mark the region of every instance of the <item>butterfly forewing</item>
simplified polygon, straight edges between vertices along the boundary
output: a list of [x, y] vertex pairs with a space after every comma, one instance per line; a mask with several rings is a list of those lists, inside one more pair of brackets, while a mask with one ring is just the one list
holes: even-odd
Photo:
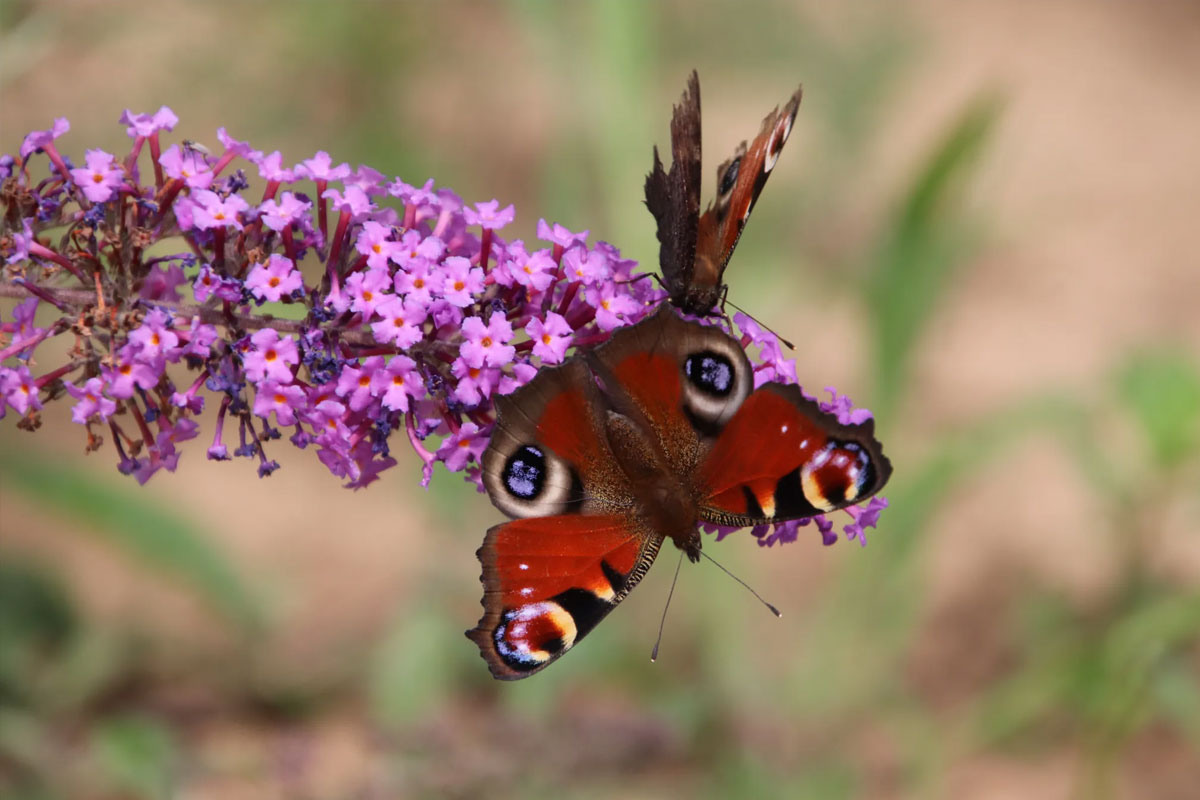
[[764, 118], [758, 135], [748, 146], [744, 141], [731, 158], [722, 163], [717, 174], [717, 201], [700, 216], [701, 144], [699, 83], [694, 71], [679, 105], [674, 108], [671, 128], [673, 161], [669, 172], [664, 170], [655, 148], [653, 168], [645, 183], [646, 202], [656, 220], [660, 251], [660, 267], [671, 302], [689, 313], [708, 314], [722, 296], [724, 272], [749, 215], [791, 131], [801, 98], [799, 88], [780, 111], [778, 107]]
[[758, 134], [751, 144], [741, 143], [732, 158], [721, 164], [717, 172], [717, 198], [699, 219], [696, 262], [697, 280], [711, 281], [719, 284], [749, 216], [791, 132], [802, 96], [799, 87], [782, 110], [776, 108], [764, 118]]
[[672, 161], [669, 172], [664, 171], [657, 148], [654, 149], [654, 166], [645, 183], [646, 204], [656, 220], [660, 251], [660, 266], [665, 284], [671, 297], [679, 295], [691, 281], [696, 250], [700, 200], [701, 168], [700, 92], [697, 72], [693, 71], [689, 78], [688, 85], [678, 105], [674, 107], [671, 125]]

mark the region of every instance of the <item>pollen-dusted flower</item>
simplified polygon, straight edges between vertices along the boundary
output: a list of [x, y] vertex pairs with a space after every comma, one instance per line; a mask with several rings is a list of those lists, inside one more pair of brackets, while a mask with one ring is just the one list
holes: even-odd
[[343, 398], [351, 410], [357, 412], [362, 411], [370, 405], [378, 393], [378, 387], [373, 378], [384, 367], [384, 359], [378, 355], [364, 360], [360, 367], [348, 366], [343, 368], [337, 382], [336, 393]]
[[499, 201], [494, 199], [487, 202], [476, 204], [475, 209], [463, 208], [463, 215], [464, 219], [468, 225], [477, 225], [486, 230], [497, 230], [510, 224], [515, 219], [515, 210], [511, 204], [503, 209], [499, 208]]
[[260, 218], [267, 227], [276, 232], [281, 232], [300, 220], [312, 206], [312, 202], [300, 200], [293, 192], [284, 192], [279, 200], [269, 199], [263, 202], [259, 209], [260, 213]]
[[383, 369], [378, 370], [373, 374], [374, 390], [380, 397], [383, 406], [392, 411], [407, 412], [410, 407], [410, 401], [422, 398], [425, 393], [421, 377], [412, 358], [402, 355], [396, 355], [391, 358]]
[[485, 365], [495, 367], [501, 367], [510, 362], [515, 354], [515, 348], [507, 344], [513, 337], [513, 330], [511, 325], [503, 315], [493, 313], [486, 325], [479, 317], [471, 317], [464, 320], [461, 329], [465, 339], [459, 350], [463, 359], [469, 366], [479, 367]]
[[555, 280], [557, 265], [549, 250], [543, 249], [528, 253], [522, 241], [517, 240], [510, 243], [506, 249], [502, 261], [494, 272], [497, 282], [507, 286], [517, 284], [537, 292], [545, 292]]
[[544, 320], [534, 317], [526, 327], [526, 332], [534, 344], [532, 350], [533, 354], [547, 363], [554, 364], [561, 363], [570, 344], [572, 335], [572, 329], [563, 316], [554, 312], [549, 312]]
[[101, 371], [110, 396], [117, 399], [130, 399], [138, 388], [145, 391], [155, 388], [165, 366], [165, 362], [155, 364], [137, 358], [136, 353], [127, 346], [118, 351], [118, 359], [113, 367], [102, 366]]
[[576, 233], [557, 223], [550, 224], [544, 219], [539, 219], [536, 230], [538, 239], [551, 243], [566, 250], [576, 244], [585, 244], [589, 234], [588, 230]]
[[249, 204], [238, 195], [232, 195], [223, 198], [214, 192], [206, 189], [200, 189], [193, 192], [192, 196], [197, 205], [193, 212], [196, 226], [203, 230], [231, 227], [242, 229], [243, 225], [238, 216], [249, 210]]
[[116, 401], [104, 396], [103, 390], [104, 382], [100, 377], [94, 377], [87, 380], [82, 387], [67, 382], [64, 387], [70, 395], [78, 401], [72, 408], [72, 420], [79, 424], [86, 424], [93, 416], [99, 416], [101, 420], [106, 420], [116, 411]]
[[375, 307], [375, 312], [380, 320], [371, 324], [371, 330], [375, 339], [382, 344], [391, 344], [403, 350], [410, 347], [423, 338], [424, 334], [421, 327], [427, 316], [425, 308], [421, 303], [393, 295], [389, 295]]
[[107, 201], [121, 184], [124, 174], [122, 170], [113, 166], [114, 156], [102, 150], [92, 149], [86, 152], [85, 159], [86, 167], [71, 170], [72, 177], [90, 201], [99, 203]]
[[483, 366], [472, 366], [461, 356], [451, 365], [451, 373], [458, 379], [454, 392], [455, 399], [468, 406], [476, 406], [488, 398], [498, 386], [502, 376], [500, 369]]
[[640, 308], [639, 304], [628, 295], [617, 291], [613, 284], [605, 283], [600, 286], [599, 290], [591, 289], [587, 292], [588, 303], [594, 305], [596, 312], [596, 323], [601, 330], [608, 331], [625, 325]]
[[482, 291], [484, 283], [483, 269], [472, 266], [467, 258], [452, 256], [444, 260], [444, 272], [441, 293], [442, 298], [457, 308], [467, 308], [475, 303], [475, 297]]
[[271, 302], [278, 302], [303, 288], [303, 279], [290, 258], [277, 254], [271, 254], [266, 264], [256, 264], [251, 270], [244, 284], [246, 289], [259, 300]]
[[55, 119], [51, 128], [46, 130], [31, 132], [25, 137], [19, 150], [19, 154], [22, 159], [26, 159], [37, 150], [44, 149], [70, 130], [70, 122], [65, 118], [61, 117]]
[[589, 250], [585, 248], [576, 246], [566, 251], [562, 260], [568, 279], [574, 281], [593, 286], [604, 284], [609, 278], [611, 274], [611, 270], [607, 256], [599, 250]]
[[442, 459], [447, 469], [454, 472], [464, 469], [469, 462], [477, 460], [487, 446], [488, 437], [481, 434], [479, 427], [474, 422], [467, 422], [449, 436], [442, 444], [438, 451], [438, 457]]
[[265, 380], [256, 390], [253, 411], [255, 415], [266, 418], [273, 412], [276, 416], [277, 425], [288, 426], [296, 424], [297, 413], [303, 412], [307, 405], [307, 397], [302, 387], [295, 385], [285, 385], [273, 380]]
[[385, 225], [369, 220], [364, 223], [355, 245], [357, 251], [367, 257], [367, 267], [387, 270], [389, 260], [402, 249], [401, 243], [391, 240], [392, 230], [391, 226]]
[[178, 123], [178, 118], [170, 108], [164, 105], [152, 115], [147, 113], [135, 114], [130, 109], [125, 109], [118, 121], [127, 126], [126, 133], [132, 138], [149, 136], [160, 131], [171, 131]]
[[31, 410], [40, 410], [42, 407], [36, 382], [27, 366], [23, 364], [13, 369], [5, 367], [0, 367], [0, 390], [8, 406], [12, 407], [20, 416]]
[[173, 144], [159, 157], [159, 163], [168, 177], [184, 181], [189, 188], [196, 190], [207, 190], [211, 185], [214, 178], [214, 174], [203, 153], [191, 148], [185, 149]]
[[161, 359], [176, 360], [178, 356], [176, 349], [179, 340], [172, 327], [172, 320], [164, 311], [155, 308], [145, 319], [142, 325], [129, 334], [129, 342], [136, 346], [137, 358], [148, 363]]
[[250, 336], [251, 349], [242, 357], [246, 374], [251, 381], [258, 383], [267, 378], [286, 384], [292, 382], [292, 369], [299, 361], [296, 342], [291, 336], [281, 337], [273, 328], [264, 328]]
[[304, 161], [295, 168], [297, 178], [306, 178], [316, 181], [332, 181], [341, 180], [350, 174], [350, 166], [345, 163], [333, 167], [330, 155], [324, 151], [318, 151], [313, 157]]

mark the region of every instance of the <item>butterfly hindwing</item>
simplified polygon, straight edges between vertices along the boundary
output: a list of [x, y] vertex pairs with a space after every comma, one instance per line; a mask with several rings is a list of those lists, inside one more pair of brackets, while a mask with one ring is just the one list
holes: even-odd
[[643, 576], [658, 552], [662, 539], [640, 529], [625, 515], [567, 515], [515, 520], [490, 529], [478, 554], [483, 567], [484, 613], [477, 627], [466, 634], [477, 643], [494, 677], [509, 680], [522, 678], [540, 670], [569, 650], [621, 601]]
[[574, 357], [560, 367], [546, 368], [510, 396], [496, 399], [497, 419], [489, 445], [482, 458], [484, 485], [496, 506], [516, 520], [490, 529], [478, 554], [481, 562], [484, 612], [476, 628], [466, 634], [477, 643], [494, 677], [513, 680], [536, 672], [571, 648], [630, 591], [652, 562], [663, 540], [635, 516], [633, 489], [611, 450], [605, 424], [611, 400], [600, 393], [585, 360]]
[[833, 414], [821, 410], [817, 402], [804, 396], [799, 386], [768, 383], [751, 394], [723, 429], [699, 469], [698, 479], [709, 495], [700, 505], [703, 518], [724, 525], [744, 526], [806, 518], [861, 502], [880, 490], [891, 474], [891, 466], [874, 435], [874, 421], [870, 419], [860, 424], [841, 424]]
[[748, 146], [744, 141], [717, 171], [717, 197], [702, 216], [699, 210], [701, 175], [701, 124], [698, 74], [693, 70], [679, 104], [674, 107], [671, 126], [672, 162], [669, 171], [665, 171], [655, 147], [653, 167], [645, 182], [646, 203], [656, 220], [663, 282], [673, 304], [689, 313], [708, 314], [721, 298], [724, 290], [723, 274], [752, 209], [789, 136], [802, 95], [799, 88], [780, 111], [778, 107], [765, 117], [755, 138]]

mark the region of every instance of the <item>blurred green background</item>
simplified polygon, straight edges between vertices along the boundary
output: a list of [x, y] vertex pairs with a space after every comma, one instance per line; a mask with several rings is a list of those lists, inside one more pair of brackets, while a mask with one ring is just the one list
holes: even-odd
[[427, 494], [411, 458], [365, 492], [344, 492], [309, 452], [276, 450], [284, 469], [258, 482], [249, 463], [210, 464], [196, 440], [177, 474], [157, 476], [145, 490], [117, 476], [111, 451], [82, 457], [84, 438], [61, 402], [35, 435], [0, 426], [0, 796], [28, 798], [720, 797], [877, 798], [1194, 798], [1200, 778], [1200, 278], [1195, 233], [1200, 167], [1200, 7], [1193, 3], [710, 3], [28, 2], [0, 0], [0, 151], [14, 152], [26, 132], [68, 115], [64, 152], [129, 147], [117, 116], [170, 104], [183, 120], [173, 135], [216, 146], [218, 125], [293, 164], [319, 150], [416, 182], [432, 176], [468, 199], [516, 203], [518, 219], [505, 236], [531, 239], [539, 216], [606, 239], [652, 268], [658, 249], [641, 193], [652, 144], [667, 145], [670, 108], [694, 66], [703, 84], [706, 197], [718, 162], [802, 81], [806, 90], [796, 130], [731, 264], [732, 298], [795, 342], [800, 381], [811, 390], [833, 384], [873, 410], [896, 471], [886, 493], [893, 503], [867, 548], [809, 540], [765, 551], [740, 534], [709, 550], [785, 611], [777, 621], [709, 565], [683, 571], [658, 664], [647, 661], [672, 570], [658, 566], [615, 615], [555, 668], [515, 686], [494, 682], [463, 632], [479, 617], [477, 544], [499, 514], [455, 476], [439, 473]]

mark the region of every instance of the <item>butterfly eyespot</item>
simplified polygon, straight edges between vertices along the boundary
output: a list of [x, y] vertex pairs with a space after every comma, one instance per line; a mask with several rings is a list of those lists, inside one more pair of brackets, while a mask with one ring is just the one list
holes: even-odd
[[543, 491], [546, 478], [546, 464], [545, 457], [541, 450], [527, 444], [511, 454], [504, 465], [503, 478], [505, 488], [514, 496], [524, 500], [533, 500]]
[[574, 644], [578, 631], [573, 617], [563, 606], [552, 600], [530, 604], [506, 611], [502, 615], [500, 624], [492, 634], [498, 655], [510, 668], [520, 671], [529, 671], [539, 666]]
[[727, 358], [719, 354], [705, 351], [688, 357], [685, 363], [685, 373], [693, 386], [709, 394], [726, 398], [734, 388], [734, 370], [732, 362]]
[[741, 160], [741, 155], [732, 160], [724, 172], [719, 183], [718, 192], [718, 197], [723, 197], [732, 191], [737, 181]]
[[806, 499], [811, 505], [822, 511], [830, 511], [856, 501], [875, 481], [875, 471], [868, 452], [856, 442], [831, 440], [804, 465], [800, 472], [801, 488]]
[[494, 436], [492, 443], [483, 456], [483, 482], [494, 504], [511, 517], [542, 516], [581, 511], [582, 489], [578, 477], [567, 463], [553, 453], [533, 443], [520, 441], [510, 436]]
[[734, 340], [723, 338], [706, 343], [706, 349], [687, 355], [682, 362], [684, 407], [693, 424], [705, 434], [712, 434], [731, 417], [752, 390], [752, 374], [744, 354]]

